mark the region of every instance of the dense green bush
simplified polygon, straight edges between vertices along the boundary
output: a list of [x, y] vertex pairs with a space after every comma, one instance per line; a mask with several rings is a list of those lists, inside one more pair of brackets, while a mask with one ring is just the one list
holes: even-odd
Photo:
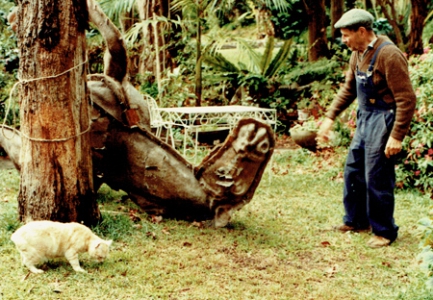
[[288, 84], [295, 82], [301, 86], [308, 85], [314, 82], [327, 82], [337, 84], [338, 88], [338, 83], [344, 80], [344, 75], [342, 71], [342, 67], [346, 65], [348, 61], [348, 56], [346, 61], [342, 61], [337, 55], [331, 59], [322, 59], [315, 62], [298, 62], [293, 68], [288, 71], [283, 80]]
[[405, 188], [416, 188], [426, 193], [432, 193], [433, 189], [433, 178], [431, 175], [433, 171], [433, 83], [431, 79], [433, 76], [433, 54], [430, 50], [430, 52], [418, 57], [412, 57], [410, 60], [410, 72], [413, 85], [417, 95], [417, 107], [408, 134], [403, 142], [403, 150], [398, 162], [397, 173], [397, 177], [398, 187]]
[[335, 49], [335, 53], [331, 59], [324, 58], [314, 62], [308, 62], [304, 53], [299, 49], [299, 45], [296, 45], [296, 52], [302, 52], [297, 55], [297, 61], [292, 61], [288, 64], [286, 69], [282, 71], [281, 82], [282, 86], [290, 86], [293, 91], [290, 97], [296, 97], [296, 105], [298, 101], [309, 102], [307, 105], [315, 102], [324, 108], [330, 104], [339, 88], [340, 84], [345, 80], [344, 72], [349, 61], [350, 53], [347, 49]]
[[282, 39], [298, 38], [297, 42], [300, 42], [299, 37], [302, 37], [302, 33], [307, 32], [308, 24], [308, 18], [300, 18], [299, 16], [305, 15], [305, 10], [303, 1], [299, 0], [292, 0], [288, 6], [286, 10], [281, 10], [271, 5], [270, 9], [272, 14], [271, 19], [275, 29], [275, 36]]
[[[401, 187], [410, 188], [414, 187], [425, 193], [432, 195], [433, 189], [433, 179], [431, 175], [433, 171], [433, 83], [431, 79], [433, 76], [433, 52], [427, 52], [424, 55], [410, 59], [410, 65], [411, 77], [417, 96], [417, 109], [412, 122], [408, 135], [404, 141], [403, 145], [405, 156], [401, 158], [400, 163], [397, 169], [397, 177]], [[430, 215], [420, 220], [419, 228], [422, 233], [421, 242], [420, 246], [422, 250], [418, 257], [421, 269], [426, 272], [428, 279], [425, 283], [429, 289], [433, 289], [433, 216], [430, 212]]]

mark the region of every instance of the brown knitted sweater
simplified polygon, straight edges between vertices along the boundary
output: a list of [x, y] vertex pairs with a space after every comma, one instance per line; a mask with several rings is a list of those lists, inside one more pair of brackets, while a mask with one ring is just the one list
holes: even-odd
[[[396, 117], [391, 136], [401, 142], [408, 130], [416, 105], [416, 98], [409, 76], [407, 59], [394, 43], [383, 47], [378, 54], [373, 71], [373, 81], [379, 94], [386, 103], [395, 103], [396, 109]], [[372, 49], [367, 52], [365, 57], [361, 60], [361, 54], [356, 51], [352, 52], [349, 64], [349, 69], [346, 75], [345, 83], [338, 93], [327, 112], [326, 116], [333, 120], [354, 101], [357, 96], [355, 75], [357, 62], [360, 71], [366, 72], [377, 47], [385, 41], [390, 41], [386, 36], [379, 36]]]

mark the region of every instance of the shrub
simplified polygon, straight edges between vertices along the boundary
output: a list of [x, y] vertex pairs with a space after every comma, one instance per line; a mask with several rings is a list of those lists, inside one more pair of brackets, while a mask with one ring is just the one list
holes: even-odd
[[413, 85], [417, 95], [417, 107], [408, 133], [403, 143], [403, 151], [399, 158], [396, 172], [397, 178], [397, 186], [401, 188], [410, 188], [414, 187], [425, 193], [432, 193], [433, 189], [433, 179], [431, 176], [433, 169], [433, 84], [430, 79], [433, 77], [433, 53], [429, 52], [421, 56], [410, 58], [410, 74]]
[[[428, 52], [423, 55], [411, 59], [410, 62], [411, 79], [417, 95], [417, 108], [408, 135], [403, 143], [403, 147], [405, 155], [401, 159], [397, 169], [397, 179], [401, 187], [414, 187], [425, 193], [433, 194], [433, 180], [431, 176], [433, 169], [433, 84], [430, 79], [433, 75], [433, 53]], [[420, 220], [419, 228], [422, 232], [421, 242], [420, 246], [422, 250], [418, 257], [421, 269], [425, 271], [429, 275], [426, 284], [429, 289], [433, 289], [433, 217], [431, 213], [429, 216]]]
[[308, 22], [307, 18], [299, 18], [300, 15], [304, 15], [305, 11], [303, 2], [299, 0], [292, 0], [290, 5], [287, 6], [286, 10], [281, 10], [271, 5], [271, 13], [272, 11], [271, 21], [274, 25], [276, 37], [284, 39], [289, 39], [293, 37], [300, 37], [305, 32], [308, 27]]
[[344, 75], [342, 71], [342, 66], [347, 64], [343, 61], [339, 61], [341, 60], [337, 57], [330, 59], [322, 59], [315, 62], [300, 62], [297, 66], [293, 68], [285, 75], [283, 79], [283, 83], [290, 84], [294, 82], [301, 86], [308, 85], [314, 82], [328, 82], [336, 84], [340, 83], [344, 79]]
[[288, 97], [295, 98], [296, 106], [300, 102], [307, 102], [307, 106], [312, 106], [317, 105], [322, 109], [329, 106], [338, 90], [340, 85], [345, 80], [344, 71], [349, 60], [349, 54], [344, 51], [336, 51], [335, 55], [330, 59], [322, 59], [315, 62], [311, 62], [303, 61], [293, 62], [281, 77], [281, 86], [289, 89], [285, 91]]

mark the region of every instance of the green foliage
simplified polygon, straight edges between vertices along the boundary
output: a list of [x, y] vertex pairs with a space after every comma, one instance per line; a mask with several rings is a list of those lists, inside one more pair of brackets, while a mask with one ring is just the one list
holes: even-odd
[[134, 12], [134, 8], [136, 3], [136, 0], [100, 0], [100, 5], [104, 12], [114, 23], [118, 24], [122, 23], [120, 21], [122, 17], [124, 17], [126, 14], [130, 14], [129, 15]]
[[103, 38], [99, 31], [95, 28], [91, 28], [90, 30], [86, 32], [87, 51], [88, 61], [88, 74], [99, 74], [103, 73], [104, 64], [103, 60], [104, 54]]
[[[158, 92], [158, 87], [156, 83], [151, 81], [152, 80], [145, 80], [146, 76], [139, 75], [136, 77], [140, 78], [139, 80], [141, 83], [140, 88], [140, 92], [144, 93], [142, 94], [147, 94], [154, 98], [157, 98], [159, 91]], [[148, 78], [152, 76], [153, 75], [149, 74]]]
[[265, 104], [263, 105], [270, 108], [274, 108], [278, 110], [285, 110], [289, 107], [291, 106], [292, 102], [293, 102], [291, 98], [287, 97], [283, 94], [282, 93], [280, 89], [278, 89], [270, 96], [261, 98], [261, 103]]
[[349, 113], [345, 112], [348, 116], [347, 118], [341, 118], [337, 119], [334, 126], [334, 130], [337, 136], [335, 138], [334, 145], [338, 146], [347, 147], [350, 145], [356, 126], [355, 124], [356, 120], [356, 115], [354, 110], [349, 111]]
[[[297, 0], [291, 0], [289, 5], [287, 5], [287, 9], [283, 10], [278, 10], [271, 6], [272, 15], [270, 19], [274, 25], [276, 37], [283, 39], [299, 38], [306, 31], [308, 27], [308, 19], [305, 12], [304, 7], [303, 1]], [[299, 39], [297, 40], [299, 43]]]
[[433, 179], [431, 175], [433, 171], [433, 84], [431, 81], [433, 74], [433, 55], [431, 52], [418, 57], [413, 57], [410, 61], [410, 76], [417, 95], [417, 108], [415, 113], [408, 133], [403, 143], [403, 150], [399, 160], [397, 171], [397, 181], [399, 186], [406, 188], [416, 188], [426, 193], [432, 193], [433, 189]]
[[260, 74], [246, 74], [245, 76], [241, 76], [239, 82], [241, 86], [245, 86], [248, 87], [249, 93], [252, 94], [256, 94], [265, 89], [266, 89], [267, 83], [268, 81], [266, 77]]
[[388, 35], [386, 36], [392, 35], [393, 31], [393, 29], [388, 20], [384, 18], [380, 18], [375, 21], [373, 26], [374, 30], [377, 35]]
[[18, 121], [16, 119], [19, 113], [19, 108], [18, 104], [12, 102], [8, 102], [10, 92], [16, 80], [16, 75], [19, 61], [18, 52], [16, 41], [16, 38], [7, 21], [7, 16], [14, 5], [13, 1], [1, 0], [0, 3], [0, 120], [4, 120], [8, 106], [10, 107], [5, 123], [9, 125], [17, 125]]
[[321, 59], [315, 62], [300, 62], [286, 74], [284, 75], [283, 80], [283, 84], [290, 84], [295, 82], [297, 85], [302, 86], [310, 84], [314, 82], [329, 82], [335, 84], [337, 84], [344, 81], [344, 75], [342, 71], [342, 67], [347, 63], [337, 59]]
[[423, 41], [425, 45], [429, 45], [428, 44], [433, 42], [433, 38], [432, 40], [433, 34], [433, 10], [432, 10], [429, 16], [431, 17], [427, 20], [426, 21], [426, 25], [423, 30]]
[[[154, 82], [153, 74], [147, 74], [147, 79], [141, 81], [140, 91], [160, 99], [159, 107], [179, 107], [187, 105], [190, 105], [189, 101], [194, 101], [196, 97], [194, 93], [194, 86], [192, 83], [195, 77], [189, 71], [183, 67], [179, 67], [173, 72], [168, 73], [166, 79], [162, 82], [160, 92], [158, 89], [156, 82]], [[204, 93], [211, 92], [205, 90]], [[157, 97], [159, 93], [162, 97]], [[146, 79], [146, 76], [142, 77]]]
[[[403, 143], [403, 150], [404, 156], [400, 158], [400, 162], [397, 169], [397, 179], [401, 187], [408, 188], [415, 188], [429, 195], [433, 194], [433, 179], [431, 175], [433, 171], [433, 84], [430, 79], [433, 75], [433, 53], [430, 52], [418, 57], [411, 58], [410, 63], [411, 79], [417, 95], [417, 109], [413, 118], [409, 132]], [[428, 277], [426, 284], [429, 289], [433, 289], [433, 216], [431, 213], [429, 216], [420, 220], [419, 227], [422, 233], [421, 242], [420, 246], [422, 250], [418, 257], [421, 269], [427, 273]]]
[[238, 60], [230, 59], [217, 50], [208, 51], [204, 57], [204, 61], [216, 82], [227, 81], [234, 91], [244, 91], [248, 94], [244, 98], [258, 103], [260, 106], [271, 107], [277, 107], [269, 102], [272, 102], [273, 93], [277, 91], [274, 86], [278, 84], [279, 72], [286, 63], [289, 56], [292, 50], [292, 40], [287, 40], [282, 42], [281, 46], [276, 47], [276, 40], [272, 37], [268, 37], [262, 53], [250, 42], [243, 39], [233, 37], [236, 42], [239, 56]]
[[343, 72], [348, 60], [346, 52], [337, 51], [333, 58], [329, 59], [322, 59], [315, 62], [299, 61], [295, 61], [284, 70], [280, 80], [281, 85], [285, 87], [286, 98], [289, 98], [293, 100], [292, 104], [289, 108], [298, 109], [317, 109], [315, 117], [320, 117], [323, 113], [325, 108], [329, 106], [345, 77]]
[[7, 72], [11, 72], [18, 67], [17, 61], [18, 57], [18, 52], [16, 44], [16, 38], [7, 21], [7, 17], [10, 11], [14, 5], [12, 1], [0, 0], [0, 63], [7, 68]]
[[115, 191], [113, 190], [105, 184], [102, 184], [97, 193], [97, 201], [100, 205], [101, 204], [109, 203], [113, 201], [118, 201], [118, 202], [123, 199], [127, 195], [125, 192], [121, 191]]

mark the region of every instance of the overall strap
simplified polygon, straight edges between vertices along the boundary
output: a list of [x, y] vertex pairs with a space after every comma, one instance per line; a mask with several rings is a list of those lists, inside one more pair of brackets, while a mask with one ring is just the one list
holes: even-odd
[[372, 59], [371, 60], [369, 65], [368, 72], [372, 72], [377, 56], [381, 48], [387, 45], [392, 44], [391, 42], [386, 41], [379, 45], [379, 46], [376, 50], [374, 54]]

